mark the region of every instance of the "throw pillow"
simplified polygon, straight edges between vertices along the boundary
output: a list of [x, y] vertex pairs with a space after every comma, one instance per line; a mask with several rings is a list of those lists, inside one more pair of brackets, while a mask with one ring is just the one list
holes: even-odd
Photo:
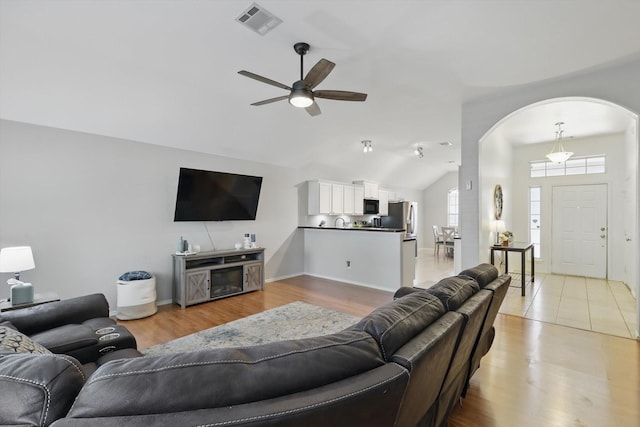
[[4, 326], [0, 326], [0, 351], [4, 352], [25, 353], [49, 354], [51, 352], [41, 345], [33, 341], [27, 336], [14, 329]]

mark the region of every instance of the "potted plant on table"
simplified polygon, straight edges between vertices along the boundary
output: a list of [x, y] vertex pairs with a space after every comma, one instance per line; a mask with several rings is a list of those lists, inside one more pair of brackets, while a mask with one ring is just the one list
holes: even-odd
[[512, 232], [507, 230], [499, 234], [499, 239], [503, 247], [504, 246], [509, 246], [509, 245], [513, 240], [513, 234]]

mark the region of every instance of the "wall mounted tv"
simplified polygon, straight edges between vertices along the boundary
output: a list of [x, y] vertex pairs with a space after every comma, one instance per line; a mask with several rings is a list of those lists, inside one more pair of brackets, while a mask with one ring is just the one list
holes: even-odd
[[174, 221], [213, 221], [236, 220], [255, 220], [258, 204], [262, 181], [262, 177], [184, 168], [180, 168], [175, 210]]

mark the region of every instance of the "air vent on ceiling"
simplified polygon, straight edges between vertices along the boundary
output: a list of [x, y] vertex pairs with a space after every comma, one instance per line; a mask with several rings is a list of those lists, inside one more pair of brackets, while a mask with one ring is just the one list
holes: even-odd
[[262, 7], [255, 3], [253, 3], [250, 7], [241, 14], [236, 20], [237, 21], [254, 31], [262, 35], [264, 35], [282, 22], [283, 21]]

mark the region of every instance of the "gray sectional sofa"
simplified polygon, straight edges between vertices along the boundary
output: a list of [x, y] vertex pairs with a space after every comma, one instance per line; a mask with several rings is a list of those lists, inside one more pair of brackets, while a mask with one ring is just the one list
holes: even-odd
[[[393, 301], [377, 309], [353, 326], [332, 335], [240, 348], [205, 350], [180, 354], [112, 360], [100, 366], [85, 379], [79, 374], [78, 367], [68, 356], [0, 354], [0, 396], [31, 386], [29, 401], [8, 411], [0, 410], [0, 424], [57, 426], [263, 426], [445, 426], [450, 413], [495, 338], [493, 323], [510, 281], [510, 276], [500, 275], [492, 265], [482, 264], [455, 277], [446, 278], [427, 290], [401, 288]], [[62, 408], [55, 417], [47, 413], [54, 403]]]

